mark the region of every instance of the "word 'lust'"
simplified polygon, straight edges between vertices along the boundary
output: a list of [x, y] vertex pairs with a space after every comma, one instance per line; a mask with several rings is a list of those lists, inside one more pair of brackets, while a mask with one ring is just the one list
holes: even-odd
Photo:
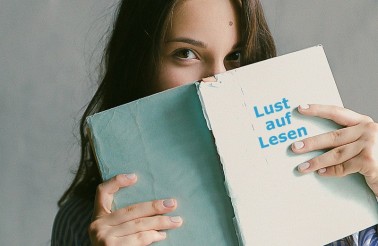
[[[260, 118], [266, 116], [276, 114], [281, 116], [268, 120], [265, 123], [265, 130], [269, 131], [276, 132], [275, 130], [289, 126], [292, 124], [292, 114], [290, 110], [289, 100], [285, 98], [281, 100], [271, 104], [266, 105], [262, 107], [254, 106], [253, 109], [256, 118]], [[261, 148], [265, 148], [292, 140], [303, 137], [308, 135], [306, 127], [298, 127], [300, 128], [283, 131], [276, 134], [271, 134], [267, 137], [258, 137], [259, 144]]]
[[284, 109], [289, 109], [290, 107], [288, 104], [289, 100], [285, 98], [282, 99], [282, 100], [273, 104], [268, 104], [270, 105], [263, 106], [263, 109], [260, 109], [256, 106], [253, 107], [256, 118], [263, 117], [263, 116], [279, 112], [283, 110]]

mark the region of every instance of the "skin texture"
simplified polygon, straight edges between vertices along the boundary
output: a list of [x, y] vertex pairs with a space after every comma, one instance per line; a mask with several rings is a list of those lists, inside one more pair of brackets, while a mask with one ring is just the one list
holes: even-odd
[[[240, 60], [239, 47], [240, 35], [238, 15], [238, 8], [229, 0], [192, 0], [180, 2], [176, 7], [162, 50], [162, 62], [155, 83], [156, 90], [161, 91], [208, 77], [240, 66]], [[319, 149], [330, 149], [329, 151], [304, 163], [299, 164], [298, 169], [304, 175], [311, 172], [316, 172], [322, 176], [333, 176], [338, 177], [358, 172], [364, 175], [367, 183], [374, 193], [378, 196], [378, 125], [371, 118], [346, 109], [333, 106], [311, 104], [298, 107], [299, 112], [309, 117], [320, 117], [330, 119], [345, 127], [336, 131], [308, 138], [295, 143], [291, 146], [294, 153], [300, 154]], [[118, 175], [98, 186], [95, 201], [95, 208], [92, 222], [89, 228], [89, 234], [93, 245], [146, 245], [166, 239], [166, 233], [161, 230], [178, 228], [184, 223], [180, 217], [171, 217], [163, 215], [175, 210], [178, 205], [175, 199], [149, 201], [114, 211], [110, 211], [114, 194], [121, 188], [133, 185], [138, 181], [134, 173], [126, 175]], [[212, 81], [211, 77], [206, 81]]]
[[178, 217], [161, 216], [164, 214], [174, 211], [177, 207], [177, 201], [173, 199], [151, 201], [126, 207], [113, 212], [111, 210], [111, 206], [115, 193], [121, 188], [136, 184], [137, 178], [135, 174], [122, 174], [116, 176], [109, 180], [99, 185], [97, 190], [94, 210], [93, 221], [89, 227], [89, 232], [92, 244], [97, 245], [148, 245], [154, 242], [162, 240], [166, 238], [166, 233], [158, 230], [172, 229], [182, 226], [182, 219]]
[[329, 119], [345, 127], [339, 130], [323, 134], [305, 139], [299, 142], [293, 143], [292, 148], [293, 152], [300, 154], [316, 150], [331, 149], [323, 154], [299, 165], [298, 170], [304, 174], [315, 171], [322, 176], [342, 177], [354, 173], [359, 173], [363, 175], [368, 185], [377, 197], [378, 195], [378, 124], [373, 121], [369, 116], [362, 115], [347, 109], [334, 106], [313, 104], [313, 105], [298, 106], [298, 110], [302, 115], [313, 116]]
[[[155, 87], [160, 91], [189, 83], [207, 76], [223, 72], [240, 66], [240, 54], [238, 45], [240, 40], [239, 21], [236, 7], [230, 0], [191, 0], [179, 2], [174, 11], [171, 24], [162, 49], [162, 61]], [[138, 180], [134, 173], [128, 175], [119, 175], [99, 185], [96, 192], [95, 207], [92, 222], [89, 227], [89, 234], [93, 245], [148, 245], [166, 238], [166, 233], [160, 230], [179, 228], [183, 222], [179, 216], [174, 217], [164, 216], [164, 214], [174, 211], [178, 205], [176, 199], [149, 201], [114, 211], [110, 211], [114, 195], [119, 189], [135, 184]]]
[[238, 15], [236, 7], [233, 3], [227, 0], [213, 0], [201, 1], [195, 0], [193, 1], [184, 1], [179, 3], [173, 15], [172, 22], [167, 34], [166, 40], [163, 47], [162, 64], [156, 83], [159, 91], [181, 85], [232, 69], [240, 66], [240, 50], [239, 46], [240, 35]]

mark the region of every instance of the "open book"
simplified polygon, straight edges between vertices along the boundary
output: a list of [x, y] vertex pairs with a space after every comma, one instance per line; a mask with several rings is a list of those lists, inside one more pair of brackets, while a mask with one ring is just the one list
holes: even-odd
[[137, 184], [118, 192], [114, 201], [115, 208], [155, 199], [176, 198], [180, 207], [173, 214], [182, 216], [184, 223], [182, 227], [168, 232], [167, 239], [156, 244], [164, 245], [323, 245], [378, 223], [377, 203], [374, 195], [366, 185], [362, 175], [356, 174], [341, 178], [329, 178], [321, 177], [315, 173], [300, 175], [296, 170], [297, 165], [322, 153], [318, 151], [301, 155], [292, 154], [290, 144], [301, 139], [340, 128], [341, 127], [328, 120], [303, 116], [296, 111], [298, 104], [313, 103], [343, 106], [322, 47], [317, 46], [215, 75], [216, 82], [190, 84], [165, 91], [88, 117], [87, 121], [92, 142], [102, 176], [105, 181], [117, 174], [135, 172], [138, 176]]

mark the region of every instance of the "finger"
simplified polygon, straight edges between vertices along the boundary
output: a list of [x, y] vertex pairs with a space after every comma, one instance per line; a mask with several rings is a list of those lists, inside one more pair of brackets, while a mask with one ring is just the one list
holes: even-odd
[[343, 177], [347, 175], [349, 175], [353, 173], [361, 172], [361, 166], [362, 160], [361, 156], [357, 156], [353, 158], [342, 163], [332, 166], [324, 168], [318, 170], [318, 174], [322, 176]]
[[134, 234], [139, 232], [153, 230], [158, 230], [156, 231], [162, 230], [173, 229], [181, 226], [183, 222], [181, 216], [172, 216], [174, 217], [166, 216], [155, 216], [149, 217], [140, 218], [123, 223], [117, 226], [111, 227], [110, 232], [111, 234], [119, 237]]
[[340, 164], [341, 164], [354, 157], [358, 155], [363, 149], [363, 145], [362, 141], [357, 141], [352, 143], [335, 148], [327, 152], [308, 161], [299, 165], [297, 170], [303, 173], [308, 173]]
[[135, 246], [143, 246], [152, 244], [152, 243], [160, 241], [165, 239], [166, 237], [166, 232], [161, 232], [153, 230], [149, 230], [151, 231], [146, 231], [140, 232], [135, 234], [122, 237], [119, 237], [120, 241], [120, 245]]
[[138, 180], [135, 174], [120, 174], [100, 184], [97, 188], [95, 202], [94, 213], [93, 217], [95, 218], [111, 213], [111, 208], [114, 196], [114, 195], [120, 188], [129, 186], [133, 184]]
[[122, 223], [140, 218], [168, 213], [174, 211], [177, 207], [177, 201], [174, 199], [168, 199], [164, 200], [157, 200], [141, 203], [136, 204], [116, 210], [109, 217], [109, 223], [112, 225], [118, 225]]
[[318, 150], [337, 147], [343, 145], [356, 141], [360, 138], [364, 131], [363, 126], [362, 128], [361, 125], [353, 126], [333, 131], [304, 139], [300, 141], [294, 142], [291, 146], [292, 150], [296, 153], [304, 153], [309, 152], [314, 150]]
[[353, 126], [363, 122], [374, 122], [371, 118], [365, 115], [360, 114], [348, 109], [336, 106], [326, 105], [314, 104], [309, 105], [302, 105], [298, 107], [298, 110], [301, 114], [311, 116], [315, 116], [331, 120], [342, 126]]

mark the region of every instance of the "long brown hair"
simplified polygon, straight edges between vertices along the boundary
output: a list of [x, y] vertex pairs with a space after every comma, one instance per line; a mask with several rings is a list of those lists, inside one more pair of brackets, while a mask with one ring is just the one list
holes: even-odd
[[[102, 182], [86, 132], [86, 116], [144, 97], [153, 93], [153, 81], [156, 75], [160, 59], [160, 52], [175, 5], [179, 0], [123, 0], [117, 8], [117, 17], [113, 25], [110, 38], [102, 59], [104, 73], [100, 79], [100, 83], [98, 89], [88, 105], [80, 121], [81, 153], [80, 163], [74, 179], [72, 183], [59, 200], [58, 205], [62, 206], [74, 195], [89, 199], [93, 199], [97, 185]], [[238, 0], [241, 7], [240, 13], [242, 36], [242, 66], [270, 58], [276, 55], [275, 45], [264, 16], [262, 7], [258, 0]]]

